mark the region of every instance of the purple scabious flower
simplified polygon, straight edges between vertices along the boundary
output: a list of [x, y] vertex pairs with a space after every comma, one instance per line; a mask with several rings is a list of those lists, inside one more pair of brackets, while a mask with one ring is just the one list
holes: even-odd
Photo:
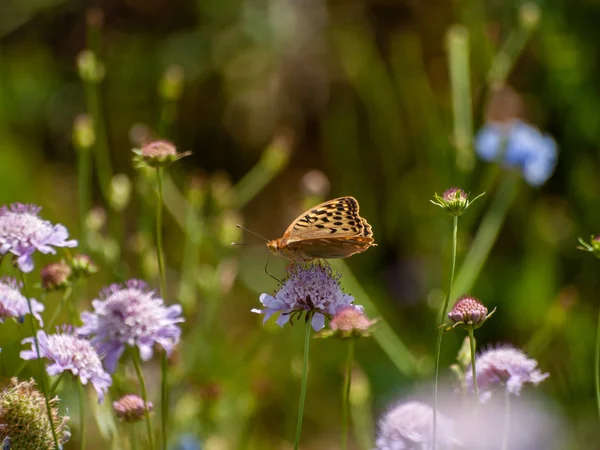
[[[99, 396], [99, 404], [103, 401], [104, 396], [112, 382], [111, 377], [103, 368], [101, 359], [95, 347], [87, 340], [78, 337], [65, 328], [65, 332], [49, 335], [41, 329], [37, 333], [40, 356], [53, 362], [47, 367], [47, 371], [50, 376], [58, 375], [66, 371], [72, 372], [73, 376], [78, 377], [83, 385], [91, 382]], [[33, 336], [23, 339], [22, 344], [30, 343], [33, 348], [21, 351], [20, 355], [23, 360], [38, 359]]]
[[[21, 284], [14, 279], [9, 277], [4, 277], [0, 279], [0, 323], [3, 323], [5, 319], [11, 317], [15, 319], [19, 322], [23, 321], [25, 315], [30, 313], [27, 298], [22, 295], [20, 291]], [[33, 315], [38, 321], [41, 327], [43, 322], [40, 312], [44, 311], [44, 305], [31, 297], [31, 304]]]
[[55, 247], [77, 247], [77, 240], [68, 240], [68, 231], [63, 225], [59, 224], [54, 225], [48, 221], [41, 219], [38, 215], [41, 208], [39, 206], [14, 203], [10, 207], [4, 206], [0, 209], [0, 255], [11, 253], [17, 257], [17, 263], [20, 270], [27, 273], [32, 271], [34, 266], [32, 256], [36, 250], [45, 254], [56, 253]]
[[[481, 403], [489, 400], [496, 389], [506, 389], [510, 394], [519, 395], [525, 383], [537, 385], [546, 379], [550, 374], [542, 373], [537, 367], [537, 362], [520, 350], [510, 346], [487, 349], [476, 358], [476, 374]], [[465, 379], [468, 391], [474, 392], [472, 372], [470, 368], [466, 374]]]
[[519, 120], [514, 120], [507, 123], [489, 122], [479, 130], [475, 139], [475, 149], [480, 158], [486, 161], [495, 161], [502, 156], [502, 161], [506, 166], [519, 168], [522, 172], [525, 180], [532, 186], [539, 186], [545, 183], [552, 174], [555, 168], [558, 152], [556, 142], [548, 135], [542, 133], [536, 128]]
[[169, 356], [178, 342], [181, 334], [181, 329], [177, 324], [183, 322], [182, 309], [179, 304], [166, 307], [163, 299], [159, 297], [142, 281], [133, 279], [128, 281], [123, 285], [114, 284], [105, 289], [100, 294], [100, 298], [92, 301], [94, 312], [83, 312], [81, 316], [84, 325], [78, 329], [78, 335], [92, 337], [92, 342], [100, 345], [100, 351], [106, 355], [104, 362], [105, 366], [109, 372], [114, 373], [118, 361], [126, 346], [138, 346], [142, 360], [147, 361], [153, 356], [153, 348], [155, 344], [161, 345]]
[[357, 307], [362, 313], [362, 307], [353, 305], [354, 298], [350, 295], [343, 292], [340, 287], [339, 280], [342, 274], [334, 274], [330, 267], [317, 264], [308, 266], [296, 264], [288, 269], [288, 275], [274, 297], [265, 293], [261, 294], [260, 301], [266, 309], [252, 309], [252, 312], [265, 315], [263, 323], [267, 321], [272, 315], [280, 313], [276, 323], [282, 327], [289, 321], [306, 314], [306, 318], [312, 317], [311, 323], [314, 330], [318, 331], [324, 328], [326, 316], [330, 318], [343, 308], [349, 306]]
[[[430, 449], [432, 444], [433, 416], [433, 410], [430, 406], [418, 401], [412, 401], [396, 405], [386, 413], [379, 422], [379, 430], [376, 442], [376, 450], [397, 450], [420, 449]], [[453, 435], [453, 424], [449, 419], [438, 413], [437, 422], [437, 443], [439, 449], [446, 449], [454, 445], [456, 441]]]

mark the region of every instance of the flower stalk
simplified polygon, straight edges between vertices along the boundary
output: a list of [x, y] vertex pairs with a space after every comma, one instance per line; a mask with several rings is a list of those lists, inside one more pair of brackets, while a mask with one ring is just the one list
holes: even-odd
[[47, 383], [44, 371], [43, 363], [41, 357], [35, 322], [33, 314], [33, 310], [24, 273], [20, 271], [21, 278], [23, 285], [24, 295], [27, 300], [30, 314], [32, 315], [30, 322], [34, 345], [37, 356], [37, 359], [40, 372], [40, 378], [42, 390], [45, 400], [49, 423], [52, 433], [52, 435], [56, 449], [60, 448], [53, 420], [52, 411], [48, 394]]
[[444, 332], [443, 326], [447, 313], [453, 285], [456, 263], [457, 247], [458, 215], [453, 215], [452, 230], [452, 250], [451, 269], [448, 292], [441, 310], [440, 321], [440, 328], [439, 328], [436, 348], [435, 367], [434, 405], [433, 410], [433, 431], [432, 440], [434, 449], [436, 448], [437, 434], [437, 418], [439, 390], [439, 374], [440, 358], [442, 343]]
[[305, 328], [304, 354], [301, 385], [301, 389], [298, 413], [294, 450], [298, 450], [299, 446], [302, 427], [304, 409], [307, 387], [308, 366], [309, 360], [309, 354], [311, 327], [312, 329], [308, 315], [307, 318]]
[[354, 357], [355, 339], [349, 339], [348, 346], [348, 354], [346, 366], [346, 371], [345, 375], [343, 396], [342, 411], [342, 444], [341, 446], [342, 450], [347, 450], [348, 438], [349, 418], [350, 396], [352, 374], [352, 370], [354, 361]]
[[[131, 353], [134, 367], [140, 384], [141, 396], [143, 401], [145, 405], [148, 405], [148, 400], [145, 382], [141, 366], [139, 354], [135, 349]], [[152, 422], [151, 420], [149, 408], [145, 407], [145, 416], [150, 450], [155, 450], [154, 442]]]

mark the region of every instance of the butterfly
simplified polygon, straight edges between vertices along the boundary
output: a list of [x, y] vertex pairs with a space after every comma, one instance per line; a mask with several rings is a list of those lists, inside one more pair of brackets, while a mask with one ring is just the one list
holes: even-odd
[[281, 238], [268, 241], [266, 245], [272, 254], [279, 255], [296, 262], [305, 262], [320, 258], [324, 259], [347, 258], [354, 254], [363, 252], [375, 244], [371, 227], [366, 220], [359, 215], [359, 204], [355, 198], [348, 196], [334, 199], [320, 204], [304, 212], [291, 223]]

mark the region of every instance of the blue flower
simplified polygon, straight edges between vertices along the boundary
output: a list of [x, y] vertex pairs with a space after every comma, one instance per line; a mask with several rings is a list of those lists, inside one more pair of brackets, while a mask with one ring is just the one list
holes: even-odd
[[[3, 323], [5, 319], [11, 317], [22, 323], [25, 315], [30, 313], [29, 306], [26, 298], [20, 293], [20, 283], [14, 279], [9, 277], [0, 278], [0, 323]], [[43, 326], [43, 321], [40, 313], [44, 310], [44, 305], [32, 298], [30, 299], [33, 315], [39, 322], [40, 326]]]
[[[100, 404], [112, 381], [111, 377], [103, 368], [101, 359], [96, 349], [89, 341], [78, 337], [69, 332], [48, 335], [42, 330], [38, 330], [37, 335], [40, 357], [50, 359], [53, 363], [47, 367], [47, 371], [50, 376], [58, 375], [66, 371], [71, 372], [74, 377], [78, 377], [84, 386], [90, 381], [97, 392]], [[30, 343], [33, 348], [21, 351], [20, 355], [23, 360], [38, 359], [33, 336], [23, 339], [22, 344]]]
[[553, 172], [556, 164], [558, 150], [555, 142], [549, 135], [541, 133], [538, 129], [519, 120], [515, 120], [509, 123], [499, 123], [491, 122], [485, 125], [477, 134], [475, 141], [475, 149], [480, 158], [486, 161], [497, 161], [501, 156], [506, 166], [519, 168], [522, 172], [525, 179], [530, 185], [539, 186], [546, 182]]
[[202, 450], [202, 446], [199, 440], [194, 435], [190, 434], [185, 434], [180, 437], [178, 441], [172, 449], [173, 450]]
[[288, 271], [288, 275], [283, 284], [274, 297], [268, 294], [261, 294], [260, 301], [266, 309], [252, 309], [252, 312], [265, 315], [263, 323], [267, 321], [273, 314], [279, 314], [276, 323], [282, 327], [290, 320], [303, 316], [312, 317], [311, 323], [314, 330], [318, 331], [325, 327], [325, 316], [330, 318], [343, 308], [351, 305], [357, 308], [362, 312], [362, 307], [353, 305], [354, 298], [350, 295], [343, 292], [340, 287], [339, 281], [341, 274], [334, 274], [330, 267], [317, 264], [309, 266], [295, 264]]
[[77, 247], [77, 240], [68, 240], [68, 231], [64, 226], [59, 224], [55, 225], [37, 216], [41, 208], [38, 206], [15, 203], [9, 206], [0, 208], [0, 255], [11, 253], [16, 256], [19, 269], [24, 272], [31, 272], [34, 266], [32, 256], [36, 250], [45, 254], [56, 253], [55, 247]]
[[[518, 349], [508, 346], [488, 350], [476, 357], [476, 377], [481, 401], [485, 402], [489, 400], [496, 389], [504, 389], [514, 395], [519, 395], [525, 383], [537, 385], [546, 379], [550, 374], [542, 373], [537, 367], [537, 362]], [[466, 373], [465, 381], [469, 392], [474, 392], [472, 372], [470, 368]]]
[[100, 345], [100, 352], [106, 355], [104, 363], [109, 372], [114, 373], [118, 361], [127, 346], [138, 346], [142, 360], [147, 361], [153, 356], [153, 349], [155, 344], [161, 345], [169, 356], [181, 336], [181, 329], [177, 324], [183, 322], [182, 309], [178, 304], [166, 307], [163, 299], [159, 297], [140, 280], [130, 280], [123, 285], [113, 284], [101, 292], [100, 298], [92, 301], [94, 312], [83, 312], [81, 316], [84, 325], [77, 330], [80, 336], [92, 337], [92, 343]]

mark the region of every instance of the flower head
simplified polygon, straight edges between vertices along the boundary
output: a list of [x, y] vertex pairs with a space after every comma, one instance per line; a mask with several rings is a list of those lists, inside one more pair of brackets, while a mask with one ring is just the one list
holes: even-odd
[[475, 144], [477, 154], [485, 161], [494, 161], [501, 159], [506, 166], [515, 167], [521, 170], [525, 179], [530, 185], [539, 186], [546, 182], [553, 172], [555, 167], [558, 153], [556, 143], [549, 135], [541, 133], [538, 129], [519, 120], [514, 120], [507, 123], [499, 123], [491, 122], [485, 125], [477, 134]]
[[373, 327], [377, 322], [377, 320], [369, 320], [361, 308], [351, 305], [342, 308], [335, 314], [330, 322], [329, 329], [325, 329], [320, 332], [318, 337], [330, 337], [334, 336], [343, 339], [366, 337], [370, 336]]
[[153, 409], [153, 404], [150, 402], [145, 403], [143, 399], [137, 395], [133, 394], [128, 394], [113, 402], [113, 408], [118, 418], [125, 422], [136, 422], [141, 420], [145, 417], [146, 409], [151, 412]]
[[182, 158], [191, 154], [191, 152], [178, 153], [175, 146], [170, 142], [163, 140], [159, 140], [148, 143], [140, 149], [133, 149], [133, 151], [136, 155], [134, 161], [138, 167], [143, 167], [147, 166], [156, 168], [169, 166], [174, 162]]
[[434, 197], [436, 201], [430, 200], [433, 204], [442, 208], [449, 214], [453, 216], [459, 216], [463, 214], [473, 202], [485, 194], [485, 193], [480, 194], [472, 200], [468, 200], [469, 194], [465, 193], [462, 189], [455, 187], [451, 187], [444, 192], [442, 196], [440, 196], [436, 193]]
[[159, 297], [140, 280], [130, 280], [123, 285], [112, 285], [102, 291], [99, 298], [92, 301], [94, 312], [83, 312], [81, 316], [84, 325], [77, 331], [81, 336], [92, 337], [92, 342], [100, 345], [100, 351], [106, 355], [104, 362], [108, 371], [112, 373], [116, 368], [117, 363], [126, 346], [138, 346], [142, 360], [147, 361], [153, 356], [153, 348], [155, 344], [161, 345], [169, 356], [174, 347], [178, 343], [181, 332], [180, 328], [177, 324], [183, 322], [182, 309], [178, 304], [166, 307], [163, 299]]
[[86, 278], [93, 274], [98, 273], [98, 268], [92, 259], [88, 255], [84, 254], [75, 254], [69, 262], [71, 268], [73, 272], [73, 278]]
[[354, 300], [352, 296], [343, 292], [339, 284], [340, 274], [335, 275], [330, 267], [317, 264], [306, 266], [297, 264], [288, 269], [288, 275], [284, 281], [283, 285], [277, 292], [274, 297], [268, 294], [261, 294], [260, 301], [266, 309], [253, 309], [252, 312], [265, 315], [263, 323], [275, 314], [279, 314], [276, 323], [282, 327], [289, 321], [305, 315], [307, 321], [311, 319], [312, 328], [317, 332], [325, 326], [325, 316], [330, 318], [343, 308], [352, 305]]
[[[40, 357], [49, 359], [52, 363], [47, 367], [47, 371], [50, 376], [58, 375], [66, 371], [71, 372], [74, 377], [78, 377], [84, 386], [90, 381], [97, 392], [100, 404], [112, 381], [111, 376], [104, 370], [100, 357], [95, 347], [87, 340], [78, 337], [68, 330], [61, 333], [48, 335], [42, 330], [38, 330], [37, 335]], [[32, 349], [21, 351], [20, 355], [23, 360], [38, 359], [34, 338], [29, 337], [22, 340], [23, 344], [31, 343]]]
[[[524, 384], [528, 383], [537, 385], [546, 379], [550, 374], [542, 373], [537, 367], [537, 362], [529, 357], [522, 351], [510, 346], [506, 346], [487, 350], [476, 357], [476, 375], [481, 401], [484, 402], [490, 399], [494, 391], [498, 389], [506, 389], [510, 394], [519, 395]], [[469, 392], [473, 392], [473, 378], [470, 368], [466, 374], [465, 379]]]
[[488, 309], [476, 298], [471, 296], [465, 295], [458, 300], [452, 309], [448, 314], [448, 316], [453, 325], [453, 328], [460, 325], [467, 327], [478, 328], [493, 314], [495, 310], [488, 314]]
[[66, 288], [70, 283], [71, 276], [73, 271], [69, 265], [63, 261], [52, 263], [42, 268], [40, 272], [41, 282], [42, 287], [47, 290], [58, 290]]
[[[22, 295], [20, 291], [20, 283], [14, 279], [9, 277], [0, 278], [0, 323], [3, 323], [5, 319], [11, 317], [22, 323], [25, 315], [30, 313], [27, 298]], [[44, 305], [32, 298], [30, 299], [33, 316], [37, 319], [41, 326], [43, 326], [43, 321], [40, 313], [44, 310]]]
[[0, 255], [10, 253], [16, 256], [19, 269], [24, 272], [31, 272], [34, 266], [32, 256], [36, 250], [42, 253], [56, 253], [55, 247], [77, 247], [77, 240], [68, 240], [68, 231], [64, 226], [59, 224], [55, 225], [37, 216], [41, 208], [37, 206], [15, 203], [9, 206], [0, 208]]
[[[2, 448], [26, 450], [51, 449], [55, 448], [53, 435], [48, 416], [44, 395], [35, 388], [35, 384], [33, 380], [19, 382], [16, 378], [12, 378], [7, 386], [0, 393], [0, 441]], [[69, 418], [60, 415], [57, 406], [57, 398], [50, 400], [51, 413], [53, 420], [54, 430], [61, 445], [69, 440], [70, 434], [67, 425]]]
[[[387, 412], [379, 422], [379, 431], [376, 442], [376, 450], [398, 450], [421, 449], [429, 449], [432, 443], [433, 411], [431, 407], [421, 402], [413, 401], [399, 404]], [[449, 419], [438, 413], [437, 430], [437, 441], [440, 448], [447, 448], [455, 442], [453, 435], [453, 424]]]

